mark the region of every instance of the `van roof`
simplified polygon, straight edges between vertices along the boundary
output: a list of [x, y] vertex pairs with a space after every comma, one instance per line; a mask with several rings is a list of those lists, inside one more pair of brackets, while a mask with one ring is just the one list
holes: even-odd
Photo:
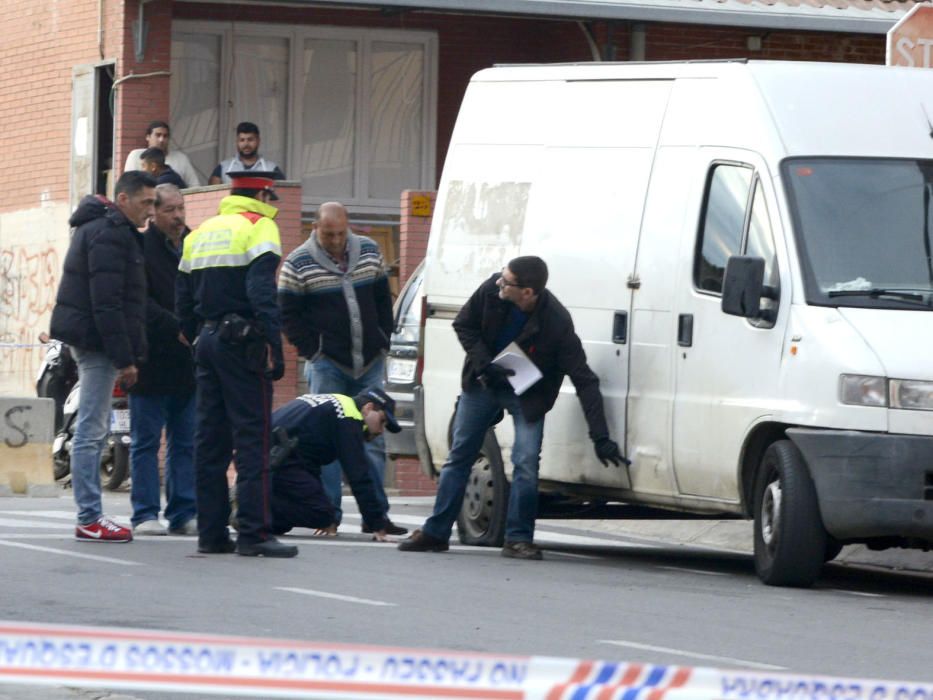
[[[540, 82], [576, 83], [624, 81], [688, 81], [680, 92], [694, 95], [689, 106], [704, 123], [725, 125], [720, 134], [735, 135], [735, 126], [743, 126], [749, 135], [753, 130], [775, 136], [769, 153], [774, 156], [799, 155], [881, 156], [911, 158], [933, 158], [933, 70], [863, 64], [738, 60], [671, 62], [613, 62], [500, 66], [480, 71], [471, 80], [476, 84], [510, 82], [533, 83]], [[750, 135], [746, 146], [762, 140]]]

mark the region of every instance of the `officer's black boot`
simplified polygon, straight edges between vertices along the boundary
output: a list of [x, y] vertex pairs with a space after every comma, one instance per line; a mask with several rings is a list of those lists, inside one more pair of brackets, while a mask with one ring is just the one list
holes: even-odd
[[267, 540], [253, 543], [246, 543], [238, 542], [236, 546], [237, 555], [246, 556], [260, 556], [278, 558], [289, 558], [297, 556], [298, 550], [297, 546], [283, 544], [273, 537], [269, 537]]

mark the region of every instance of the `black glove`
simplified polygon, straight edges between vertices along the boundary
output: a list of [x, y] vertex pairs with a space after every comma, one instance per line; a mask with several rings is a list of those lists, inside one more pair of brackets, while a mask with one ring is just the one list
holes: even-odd
[[608, 466], [610, 462], [617, 467], [623, 464], [627, 466], [631, 464], [630, 460], [626, 459], [621, 453], [618, 445], [608, 437], [603, 437], [596, 440], [594, 444], [597, 457], [604, 466]]
[[505, 368], [491, 362], [479, 376], [479, 381], [486, 387], [492, 389], [501, 389], [512, 388], [507, 378], [515, 374], [514, 370]]
[[271, 369], [267, 368], [265, 372], [266, 376], [273, 381], [278, 381], [284, 376], [285, 368], [282, 346], [270, 346], [272, 361], [272, 365]]

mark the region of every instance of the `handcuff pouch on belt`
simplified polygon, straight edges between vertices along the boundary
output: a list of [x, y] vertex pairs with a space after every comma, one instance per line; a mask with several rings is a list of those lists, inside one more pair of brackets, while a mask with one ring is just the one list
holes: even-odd
[[260, 371], [266, 369], [267, 359], [267, 341], [259, 326], [257, 321], [247, 319], [234, 313], [223, 315], [218, 325], [217, 334], [219, 339], [231, 345], [244, 347], [248, 367], [253, 370]]

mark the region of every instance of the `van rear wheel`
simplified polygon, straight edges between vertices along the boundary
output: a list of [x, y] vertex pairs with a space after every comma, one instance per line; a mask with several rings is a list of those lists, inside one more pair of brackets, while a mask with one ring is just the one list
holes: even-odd
[[463, 504], [457, 522], [459, 539], [461, 543], [468, 545], [497, 547], [502, 546], [504, 539], [509, 489], [509, 485], [505, 476], [501, 456], [494, 433], [490, 429], [485, 438], [482, 450], [473, 465], [467, 484]]
[[790, 440], [781, 440], [772, 444], [765, 452], [756, 478], [754, 508], [754, 555], [756, 571], [760, 579], [767, 585], [808, 587], [818, 579], [827, 551], [827, 535], [820, 515], [815, 488], [800, 452]]

